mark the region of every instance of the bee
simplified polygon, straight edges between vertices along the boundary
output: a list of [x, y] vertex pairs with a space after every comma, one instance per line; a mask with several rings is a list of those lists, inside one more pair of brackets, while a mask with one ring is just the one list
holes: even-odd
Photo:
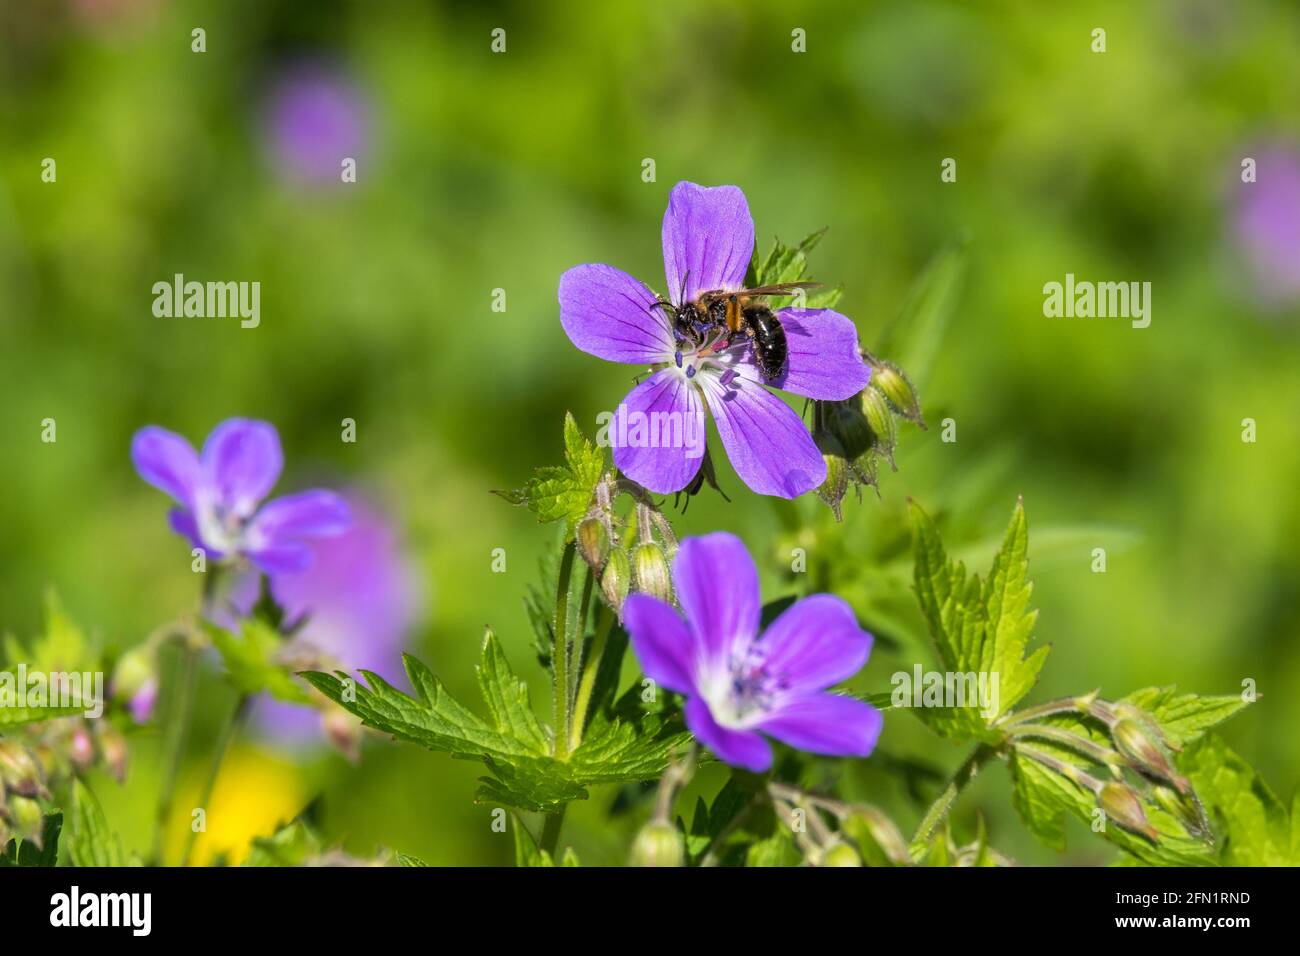
[[662, 298], [654, 304], [665, 311], [677, 341], [698, 349], [710, 344], [720, 349], [730, 348], [742, 332], [751, 342], [755, 363], [766, 380], [776, 378], [783, 372], [788, 354], [788, 345], [784, 329], [774, 311], [762, 300], [772, 296], [788, 296], [797, 290], [815, 287], [819, 283], [798, 281], [730, 291], [714, 290], [699, 293], [695, 299], [683, 301], [677, 306]]

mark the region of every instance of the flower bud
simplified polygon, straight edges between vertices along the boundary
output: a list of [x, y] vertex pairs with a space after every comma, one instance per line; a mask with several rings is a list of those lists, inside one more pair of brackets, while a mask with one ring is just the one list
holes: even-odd
[[623, 604], [630, 590], [631, 576], [630, 562], [626, 551], [621, 548], [615, 548], [609, 555], [600, 580], [601, 588], [607, 602], [616, 612], [620, 612]]
[[850, 469], [842, 445], [832, 434], [821, 433], [815, 436], [815, 442], [822, 454], [826, 467], [826, 478], [816, 490], [817, 496], [830, 507], [838, 520], [842, 520], [841, 504], [849, 487]]
[[869, 452], [876, 445], [876, 436], [865, 415], [861, 396], [856, 396], [849, 400], [841, 402], [823, 402], [825, 429], [842, 445], [842, 456], [849, 460], [855, 459]]
[[1152, 788], [1153, 796], [1157, 804], [1176, 819], [1191, 836], [1213, 843], [1213, 835], [1203, 808], [1192, 793], [1186, 799], [1168, 787], [1157, 785]]
[[676, 827], [669, 823], [661, 821], [651, 821], [642, 828], [635, 838], [630, 855], [630, 865], [638, 867], [679, 867], [684, 865], [685, 854], [682, 836]]
[[1129, 785], [1113, 781], [1103, 784], [1098, 792], [1098, 803], [1108, 817], [1125, 829], [1143, 835], [1153, 842], [1158, 842], [1158, 833], [1148, 822], [1137, 794]]
[[661, 548], [656, 543], [646, 542], [635, 547], [633, 564], [635, 569], [636, 586], [638, 591], [668, 602], [672, 601], [672, 588], [669, 566]]
[[321, 717], [322, 727], [329, 743], [354, 765], [359, 763], [361, 754], [362, 728], [361, 720], [340, 707], [331, 703], [323, 711]]
[[40, 766], [27, 748], [11, 738], [0, 739], [0, 786], [8, 788], [12, 792], [24, 797], [47, 796]]
[[39, 805], [36, 801], [27, 797], [12, 795], [8, 801], [8, 815], [15, 836], [21, 840], [34, 843], [38, 849], [43, 848], [43, 815]]
[[1120, 718], [1111, 729], [1111, 735], [1117, 750], [1125, 757], [1142, 773], [1170, 783], [1182, 794], [1187, 794], [1189, 787], [1188, 781], [1176, 772], [1162, 748], [1146, 732], [1138, 721], [1130, 718]]
[[609, 551], [609, 535], [601, 519], [590, 517], [583, 520], [578, 526], [576, 535], [578, 548], [583, 558], [591, 568], [598, 571], [604, 564]]
[[71, 761], [78, 770], [84, 772], [94, 765], [95, 757], [95, 752], [93, 740], [88, 728], [83, 721], [71, 732], [68, 750]]
[[111, 681], [112, 693], [115, 698], [132, 698], [148, 685], [157, 686], [157, 662], [155, 653], [146, 645], [140, 645], [123, 654], [115, 666]]
[[868, 387], [861, 395], [861, 404], [865, 419], [875, 437], [876, 447], [894, 467], [894, 450], [897, 445], [899, 435], [897, 422], [894, 413], [878, 390]]
[[824, 867], [863, 867], [863, 862], [858, 852], [845, 842], [837, 840], [823, 851], [818, 865]]
[[132, 718], [137, 724], [148, 723], [152, 716], [158, 699], [159, 686], [156, 678], [150, 677], [131, 697], [128, 704], [128, 708]]
[[96, 724], [95, 733], [100, 753], [107, 769], [118, 783], [124, 782], [127, 768], [128, 756], [126, 740], [118, 730], [106, 722], [102, 721]]
[[910, 421], [924, 428], [924, 423], [915, 389], [901, 369], [891, 363], [877, 359], [872, 359], [871, 385], [883, 395], [898, 414]]

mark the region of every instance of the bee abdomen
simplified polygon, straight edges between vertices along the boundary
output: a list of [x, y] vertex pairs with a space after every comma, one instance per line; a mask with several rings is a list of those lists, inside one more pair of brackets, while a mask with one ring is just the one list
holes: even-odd
[[760, 307], [747, 309], [744, 314], [747, 330], [753, 342], [753, 351], [756, 363], [765, 378], [771, 379], [779, 376], [784, 369], [788, 355], [788, 347], [785, 332], [778, 318], [770, 309]]

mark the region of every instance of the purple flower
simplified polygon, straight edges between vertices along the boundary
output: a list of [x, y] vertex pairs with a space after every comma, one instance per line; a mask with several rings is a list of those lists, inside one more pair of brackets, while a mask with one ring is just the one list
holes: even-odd
[[284, 464], [278, 434], [270, 423], [238, 418], [222, 422], [206, 439], [200, 456], [183, 437], [154, 425], [143, 428], [132, 437], [131, 456], [136, 470], [145, 481], [171, 496], [179, 505], [169, 513], [170, 526], [215, 561], [244, 556], [257, 568], [270, 575], [302, 571], [312, 563], [312, 540], [341, 534], [350, 522], [347, 501], [331, 491], [313, 490], [280, 497], [261, 505], [277, 480]]
[[1266, 304], [1277, 306], [1300, 300], [1300, 151], [1277, 146], [1260, 150], [1257, 155], [1257, 181], [1249, 184], [1236, 183], [1240, 196], [1235, 212], [1235, 231], [1256, 284], [1256, 292]]
[[[656, 372], [629, 393], [622, 403], [627, 414], [685, 422], [686, 432], [709, 408], [731, 463], [744, 482], [755, 492], [792, 499], [824, 482], [827, 466], [798, 414], [765, 387], [767, 383], [800, 396], [823, 400], [846, 400], [866, 387], [870, 372], [858, 353], [856, 328], [850, 319], [829, 309], [782, 309], [777, 313], [788, 340], [788, 362], [779, 377], [766, 382], [754, 361], [748, 338], [743, 335], [728, 349], [722, 336], [698, 346], [678, 341], [655, 293], [637, 279], [606, 264], [588, 264], [569, 269], [561, 278], [558, 291], [562, 324], [571, 341], [582, 351], [610, 361], [654, 367]], [[709, 188], [682, 181], [672, 191], [662, 230], [666, 285], [673, 304], [694, 300], [702, 291], [741, 289], [754, 247], [754, 226], [743, 191], [733, 185]], [[701, 466], [702, 450], [695, 442], [613, 442], [615, 464], [625, 474], [654, 493], [671, 493], [688, 486]]]
[[831, 594], [817, 594], [795, 602], [759, 636], [761, 605], [756, 567], [740, 539], [724, 532], [683, 540], [674, 563], [674, 583], [686, 620], [664, 601], [642, 594], [629, 595], [623, 610], [623, 620], [645, 674], [665, 688], [686, 695], [685, 720], [696, 737], [721, 760], [760, 773], [771, 767], [772, 754], [764, 733], [801, 750], [837, 756], [869, 756], [883, 724], [880, 712], [865, 702], [825, 690], [857, 673], [869, 656], [873, 637], [860, 629], [848, 604]]
[[321, 183], [341, 182], [342, 160], [347, 157], [360, 161], [367, 147], [369, 123], [368, 109], [363, 97], [343, 74], [322, 63], [302, 62], [286, 70], [274, 87], [267, 106], [265, 124], [270, 147], [277, 167], [286, 178]]

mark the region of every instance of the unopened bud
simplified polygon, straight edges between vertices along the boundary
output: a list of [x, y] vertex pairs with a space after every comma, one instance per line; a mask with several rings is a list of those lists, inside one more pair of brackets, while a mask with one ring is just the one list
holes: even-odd
[[898, 367], [889, 362], [877, 359], [872, 359], [871, 385], [886, 398], [898, 414], [924, 428], [924, 423], [916, 391], [907, 377]]
[[578, 526], [576, 537], [578, 548], [583, 558], [591, 568], [598, 571], [603, 565], [609, 550], [609, 538], [606, 528], [599, 518], [590, 517], [583, 520]]
[[74, 767], [83, 772], [93, 766], [95, 758], [95, 751], [93, 741], [89, 731], [84, 723], [75, 728], [71, 734], [69, 749], [69, 755]]
[[340, 707], [330, 703], [321, 714], [322, 727], [330, 744], [353, 764], [359, 763], [361, 754], [362, 728], [361, 720]]
[[823, 867], [863, 867], [863, 862], [858, 852], [845, 842], [836, 840], [833, 844], [825, 849], [822, 853], [819, 865]]
[[1136, 792], [1128, 785], [1114, 781], [1103, 784], [1098, 792], [1098, 803], [1108, 817], [1125, 829], [1144, 836], [1153, 842], [1158, 842], [1158, 834], [1148, 821]]
[[622, 606], [630, 590], [631, 578], [631, 569], [627, 552], [621, 548], [615, 548], [609, 555], [600, 580], [602, 591], [608, 604], [616, 611], [621, 611]]
[[38, 849], [43, 848], [43, 815], [39, 804], [34, 800], [27, 797], [12, 795], [8, 801], [8, 815], [14, 834], [21, 840], [34, 843]]
[[852, 460], [864, 455], [872, 449], [876, 441], [874, 432], [866, 418], [860, 397], [856, 396], [846, 401], [821, 403], [824, 414], [825, 429], [842, 445], [843, 457]]
[[149, 684], [157, 685], [157, 663], [155, 653], [146, 645], [141, 645], [125, 653], [118, 661], [114, 669], [111, 682], [113, 697], [132, 699]]
[[24, 797], [47, 796], [40, 766], [30, 751], [25, 746], [10, 738], [0, 740], [0, 784], [11, 791]]
[[899, 438], [897, 421], [894, 413], [879, 392], [872, 388], [866, 388], [862, 394], [861, 401], [864, 417], [875, 437], [876, 447], [894, 466], [893, 454]]
[[816, 490], [817, 496], [830, 507], [838, 520], [842, 520], [841, 505], [849, 486], [850, 470], [843, 447], [839, 440], [830, 434], [822, 433], [815, 436], [815, 442], [822, 454], [826, 467], [826, 478]]
[[675, 826], [666, 822], [651, 821], [642, 828], [635, 838], [630, 855], [630, 865], [638, 867], [679, 867], [684, 864], [685, 854], [682, 836]]
[[152, 716], [158, 699], [159, 686], [156, 678], [151, 677], [131, 696], [128, 706], [132, 719], [138, 724], [148, 723]]
[[118, 730], [106, 722], [100, 722], [96, 725], [95, 732], [100, 753], [106, 768], [118, 783], [124, 782], [127, 768], [128, 756], [126, 740]]
[[1156, 785], [1152, 789], [1154, 800], [1162, 808], [1176, 818], [1188, 833], [1193, 837], [1213, 843], [1213, 835], [1203, 808], [1192, 792], [1186, 797], [1181, 796], [1169, 787]]
[[670, 572], [667, 560], [658, 544], [648, 541], [637, 546], [634, 551], [634, 562], [636, 587], [639, 592], [656, 597], [668, 603], [672, 600], [672, 589]]
[[1122, 717], [1111, 729], [1111, 735], [1118, 751], [1123, 755], [1142, 773], [1170, 783], [1182, 794], [1187, 794], [1189, 787], [1188, 781], [1175, 770], [1160, 745], [1152, 739], [1137, 720]]

